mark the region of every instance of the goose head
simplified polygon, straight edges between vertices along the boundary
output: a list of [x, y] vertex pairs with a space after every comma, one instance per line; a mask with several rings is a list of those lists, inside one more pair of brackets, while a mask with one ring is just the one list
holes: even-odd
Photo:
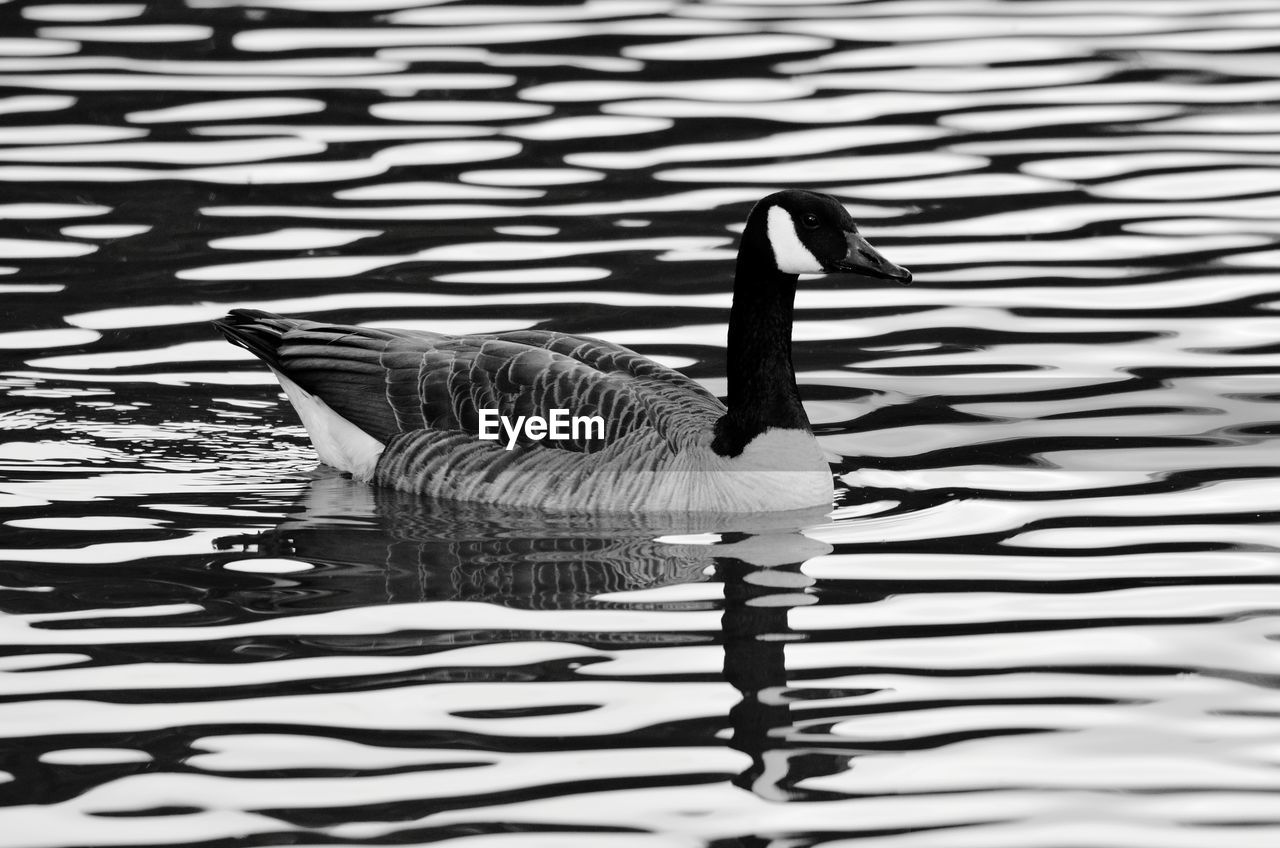
[[743, 239], [767, 242], [769, 258], [779, 273], [790, 275], [809, 273], [846, 273], [896, 281], [906, 285], [913, 277], [908, 270], [885, 259], [860, 233], [845, 207], [835, 198], [826, 194], [800, 190], [786, 190], [769, 195], [760, 201], [750, 215]]

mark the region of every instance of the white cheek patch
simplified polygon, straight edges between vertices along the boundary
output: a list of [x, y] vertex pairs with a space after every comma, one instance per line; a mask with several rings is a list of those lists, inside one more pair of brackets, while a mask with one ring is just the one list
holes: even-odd
[[779, 271], [790, 274], [811, 273], [823, 273], [822, 266], [815, 256], [804, 246], [798, 235], [794, 220], [788, 211], [778, 206], [773, 206], [768, 210], [767, 221], [767, 235], [774, 254], [776, 264]]

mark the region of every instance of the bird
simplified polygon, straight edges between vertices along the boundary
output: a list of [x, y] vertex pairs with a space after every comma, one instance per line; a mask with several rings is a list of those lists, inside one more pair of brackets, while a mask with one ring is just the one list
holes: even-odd
[[694, 379], [621, 346], [596, 338], [537, 329], [488, 334], [450, 335], [420, 330], [371, 328], [284, 317], [255, 309], [236, 309], [213, 323], [227, 340], [250, 351], [273, 371], [323, 462], [360, 481], [435, 498], [558, 511], [598, 513], [758, 513], [832, 506], [834, 478], [801, 403], [791, 356], [794, 299], [800, 274], [852, 274], [909, 284], [912, 272], [885, 259], [862, 235], [844, 205], [828, 194], [792, 189], [770, 194], [753, 205], [740, 238], [727, 336], [727, 396], [723, 402]]

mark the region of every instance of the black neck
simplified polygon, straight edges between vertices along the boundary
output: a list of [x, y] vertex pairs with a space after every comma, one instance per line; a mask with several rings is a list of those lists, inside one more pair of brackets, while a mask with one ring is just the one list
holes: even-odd
[[729, 324], [727, 357], [728, 413], [718, 421], [712, 446], [719, 455], [736, 457], [755, 436], [770, 428], [809, 430], [809, 423], [800, 400], [791, 358], [792, 327], [797, 275], [778, 272], [769, 245], [761, 245], [744, 234], [738, 258], [732, 308]]

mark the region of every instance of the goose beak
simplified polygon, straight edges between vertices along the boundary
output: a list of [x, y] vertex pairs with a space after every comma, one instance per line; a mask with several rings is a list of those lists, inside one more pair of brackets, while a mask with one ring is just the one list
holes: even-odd
[[826, 269], [829, 272], [855, 273], [875, 278], [893, 280], [905, 285], [911, 283], [912, 275], [910, 271], [887, 260], [858, 232], [846, 232], [848, 248], [846, 255]]

